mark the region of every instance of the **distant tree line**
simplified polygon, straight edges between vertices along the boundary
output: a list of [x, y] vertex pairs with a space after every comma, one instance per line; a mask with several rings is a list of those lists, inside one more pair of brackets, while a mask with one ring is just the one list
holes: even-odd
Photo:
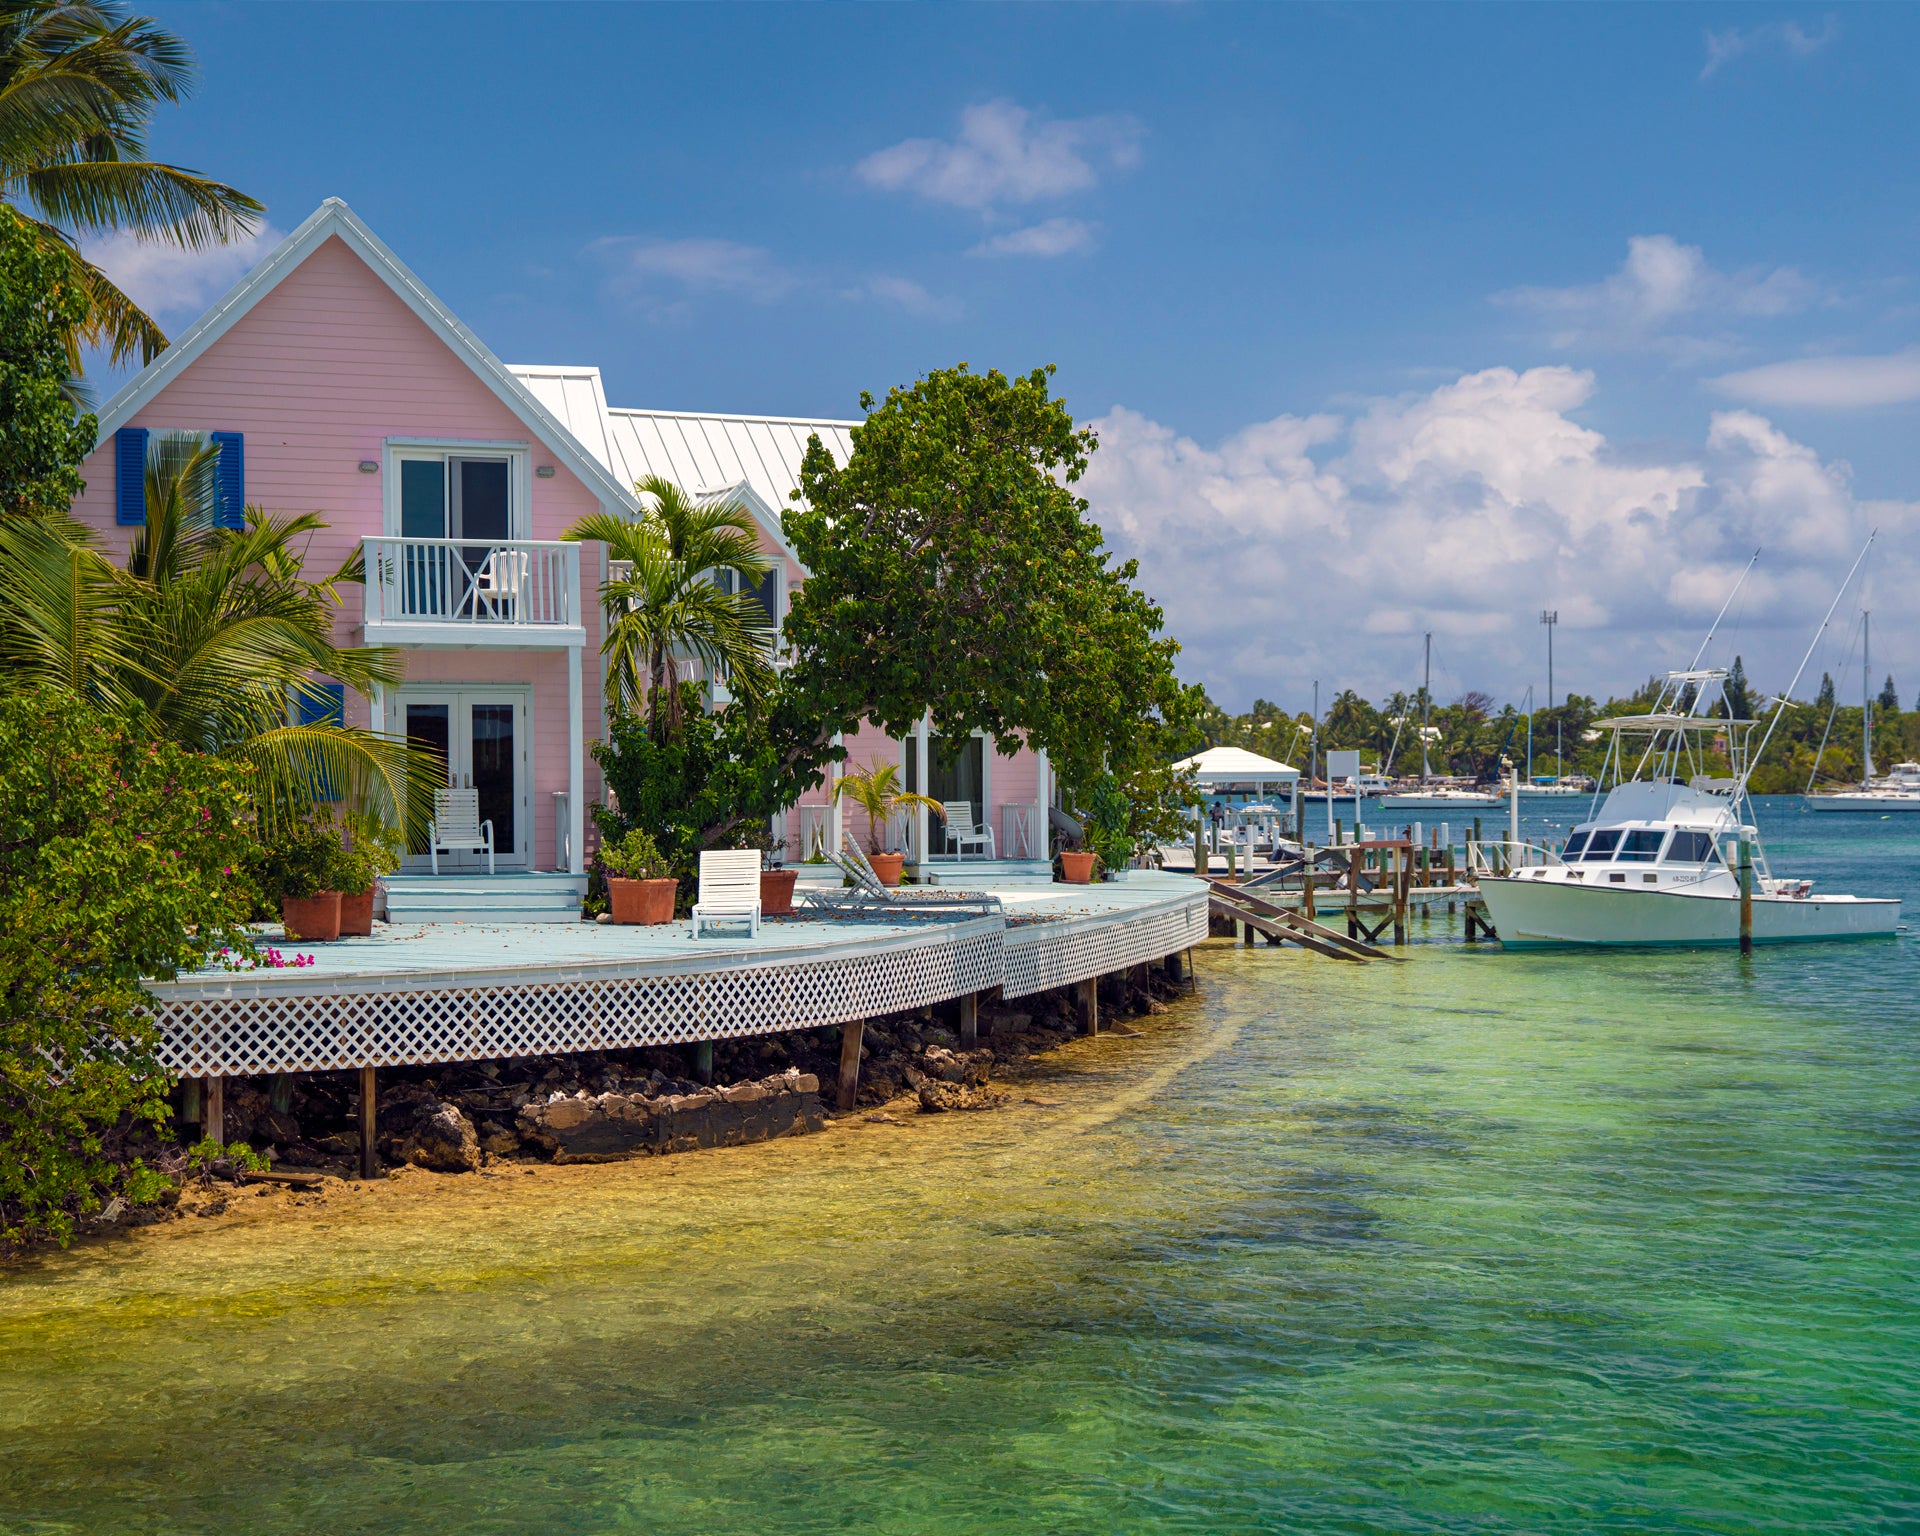
[[[1659, 695], [1662, 679], [1651, 677], [1631, 692], [1603, 701], [1573, 693], [1551, 708], [1525, 712], [1513, 703], [1498, 705], [1489, 694], [1473, 689], [1448, 702], [1430, 701], [1427, 756], [1434, 774], [1493, 779], [1505, 754], [1524, 767], [1531, 719], [1533, 773], [1599, 774], [1606, 748], [1604, 736], [1594, 734], [1594, 721], [1648, 710]], [[1824, 673], [1812, 702], [1789, 701], [1751, 783], [1755, 793], [1798, 793], [1809, 785], [1857, 782], [1861, 771], [1862, 705], [1838, 703], [1834, 679]], [[1407, 775], [1420, 772], [1423, 690], [1397, 691], [1375, 705], [1350, 688], [1334, 695], [1320, 719], [1320, 751], [1359, 749], [1366, 765]], [[1229, 714], [1202, 692], [1197, 726], [1209, 745], [1235, 745], [1304, 767], [1314, 724], [1310, 711], [1290, 712], [1262, 696], [1243, 714]], [[1895, 680], [1889, 674], [1874, 703], [1873, 754], [1876, 771], [1884, 772], [1895, 761], [1920, 757], [1920, 710], [1902, 712]], [[1739, 719], [1768, 719], [1773, 697], [1753, 688], [1740, 656], [1735, 658], [1712, 714]]]

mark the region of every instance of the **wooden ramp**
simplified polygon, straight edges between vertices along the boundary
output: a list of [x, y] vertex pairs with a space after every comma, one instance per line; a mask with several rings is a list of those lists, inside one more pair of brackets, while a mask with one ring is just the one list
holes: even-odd
[[1289, 942], [1334, 958], [1357, 961], [1401, 959], [1383, 949], [1327, 927], [1243, 887], [1220, 882], [1209, 882], [1210, 911], [1217, 916], [1238, 921], [1276, 941]]

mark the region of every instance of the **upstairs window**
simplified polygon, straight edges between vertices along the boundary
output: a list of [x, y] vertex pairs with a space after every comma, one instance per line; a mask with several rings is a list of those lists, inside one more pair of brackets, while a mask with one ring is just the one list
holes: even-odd
[[405, 538], [501, 541], [513, 538], [516, 525], [512, 459], [508, 456], [408, 453], [398, 458], [399, 492], [399, 534]]

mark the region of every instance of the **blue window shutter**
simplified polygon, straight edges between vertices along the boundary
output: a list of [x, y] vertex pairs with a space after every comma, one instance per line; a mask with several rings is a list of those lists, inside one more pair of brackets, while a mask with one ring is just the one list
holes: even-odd
[[344, 685], [339, 683], [322, 683], [318, 685], [324, 700], [301, 695], [297, 702], [300, 725], [318, 724], [344, 725]]
[[[317, 686], [324, 698], [315, 698], [304, 695], [298, 696], [296, 703], [299, 725], [323, 724], [344, 726], [344, 685], [339, 683], [322, 683]], [[324, 801], [334, 801], [340, 798], [329, 778], [322, 772], [315, 787], [317, 798]]]
[[208, 435], [219, 451], [218, 472], [220, 492], [220, 502], [217, 523], [220, 527], [237, 530], [244, 529], [245, 483], [243, 434], [234, 432], [213, 431]]
[[145, 496], [144, 475], [147, 451], [148, 433], [146, 429], [122, 428], [115, 434], [116, 468], [116, 523], [121, 526], [145, 526]]

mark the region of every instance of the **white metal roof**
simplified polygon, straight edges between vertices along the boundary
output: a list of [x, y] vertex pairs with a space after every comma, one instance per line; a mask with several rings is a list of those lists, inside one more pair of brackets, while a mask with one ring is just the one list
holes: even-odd
[[510, 370], [622, 484], [630, 486], [648, 475], [659, 475], [695, 495], [739, 494], [781, 549], [791, 555], [779, 522], [799, 484], [800, 465], [810, 437], [817, 433], [838, 464], [844, 465], [852, 453], [851, 431], [859, 421], [735, 415], [610, 408], [597, 366], [513, 365]]
[[1221, 746], [1207, 749], [1174, 765], [1177, 770], [1192, 770], [1199, 785], [1209, 784], [1272, 781], [1284, 782], [1299, 778], [1301, 770], [1238, 747]]

